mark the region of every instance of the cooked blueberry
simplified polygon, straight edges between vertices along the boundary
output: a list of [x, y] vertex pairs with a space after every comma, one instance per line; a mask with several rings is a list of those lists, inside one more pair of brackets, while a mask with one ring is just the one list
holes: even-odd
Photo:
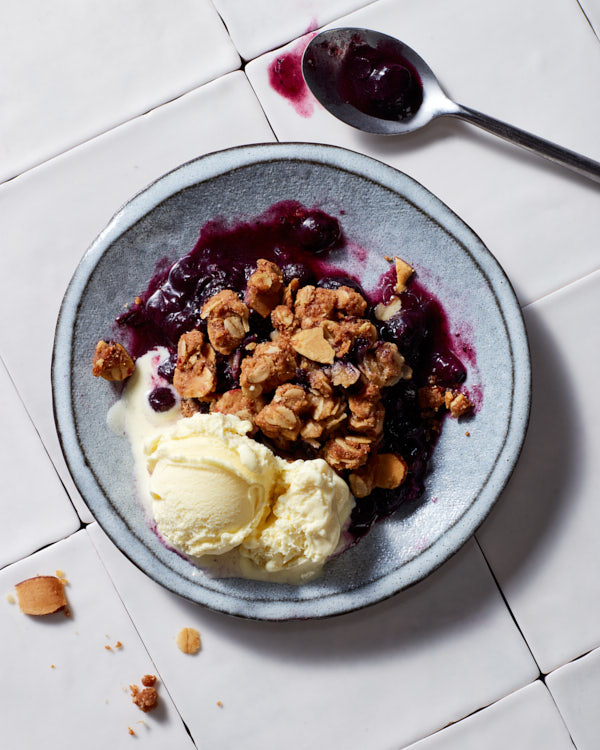
[[171, 352], [168, 358], [167, 358], [158, 366], [157, 370], [159, 375], [167, 380], [167, 381], [172, 382], [176, 366], [177, 360], [177, 352]]
[[149, 394], [148, 399], [149, 403], [152, 409], [157, 412], [166, 412], [174, 406], [176, 401], [175, 396], [171, 388], [167, 387], [157, 387]]
[[303, 217], [298, 223], [296, 227], [296, 235], [301, 246], [306, 249], [314, 253], [320, 253], [330, 248], [338, 242], [341, 236], [341, 230], [338, 222], [334, 217], [330, 216], [319, 210], [314, 210]]

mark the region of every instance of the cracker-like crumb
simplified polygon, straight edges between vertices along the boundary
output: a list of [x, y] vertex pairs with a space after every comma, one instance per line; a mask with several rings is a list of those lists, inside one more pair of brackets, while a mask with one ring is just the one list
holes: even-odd
[[156, 676], [155, 675], [145, 674], [141, 679], [142, 684], [146, 687], [150, 687], [154, 686], [157, 680]]
[[194, 628], [183, 628], [178, 634], [176, 640], [177, 646], [183, 653], [190, 654], [195, 654], [200, 650], [201, 644], [199, 632]]

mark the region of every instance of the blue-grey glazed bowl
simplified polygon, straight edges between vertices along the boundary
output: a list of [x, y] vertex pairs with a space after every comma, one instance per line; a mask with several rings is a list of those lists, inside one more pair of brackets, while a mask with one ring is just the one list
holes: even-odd
[[[52, 378], [56, 424], [67, 463], [80, 492], [109, 538], [143, 571], [169, 589], [197, 603], [232, 615], [273, 620], [322, 617], [339, 614], [375, 603], [419, 581], [451, 556], [476, 530], [505, 486], [519, 455], [526, 431], [530, 401], [530, 361], [521, 311], [506, 275], [478, 237], [443, 203], [408, 176], [363, 155], [330, 146], [288, 143], [244, 146], [207, 155], [178, 167], [146, 188], [119, 211], [83, 257], [66, 292], [56, 330]], [[190, 251], [202, 225], [216, 216], [251, 218], [278, 201], [293, 199], [339, 216], [346, 237], [368, 251], [358, 266], [357, 255], [338, 250], [330, 260], [359, 274], [368, 289], [389, 266], [383, 257], [398, 254], [416, 267], [421, 281], [439, 298], [449, 315], [451, 328], [466, 332], [477, 353], [476, 366], [470, 366], [467, 385], [478, 387], [482, 397], [477, 414], [467, 423], [447, 419], [432, 459], [424, 496], [419, 503], [404, 508], [377, 524], [361, 542], [327, 563], [321, 578], [302, 586], [213, 578], [164, 546], [154, 534], [135, 495], [131, 454], [126, 440], [111, 433], [106, 424], [107, 411], [118, 395], [112, 386], [91, 376], [91, 361], [96, 341], [111, 332], [115, 316], [146, 286], [157, 261], [166, 256], [174, 259]]]

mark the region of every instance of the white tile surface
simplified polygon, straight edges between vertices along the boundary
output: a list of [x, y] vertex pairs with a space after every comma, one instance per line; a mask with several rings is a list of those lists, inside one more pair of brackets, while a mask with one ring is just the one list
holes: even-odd
[[508, 750], [530, 750], [537, 748], [548, 750], [573, 750], [573, 745], [566, 727], [547, 689], [541, 681], [536, 681], [483, 710], [411, 746], [406, 750]]
[[[131, 748], [135, 739], [140, 740], [145, 748], [193, 749], [193, 745], [165, 687], [158, 684], [160, 706], [152, 713], [143, 714], [131, 701], [129, 694], [122, 689], [133, 682], [138, 684], [145, 673], [158, 674], [112, 585], [85, 530], [1, 571], [0, 572], [0, 661], [2, 668], [0, 691], [3, 718], [2, 747], [26, 750], [43, 747], [70, 750], [110, 748]], [[67, 619], [63, 613], [38, 618], [23, 615], [16, 604], [10, 604], [5, 597], [19, 581], [38, 574], [54, 575], [57, 568], [65, 572], [69, 583], [66, 591], [72, 616]], [[107, 651], [105, 645], [114, 645], [119, 639], [124, 648]], [[134, 728], [138, 738], [128, 735], [128, 727]]]
[[600, 39], [600, 0], [578, 0], [578, 1], [582, 8], [599, 39]]
[[[307, 106], [300, 112], [270, 87], [268, 68], [276, 59], [290, 50], [299, 53], [298, 42], [253, 61], [245, 69], [279, 139], [334, 143], [374, 156], [410, 174], [440, 197], [480, 235], [508, 272], [524, 305], [597, 268], [598, 254], [590, 251], [600, 234], [597, 185], [453, 118], [438, 121], [420, 133], [388, 138], [360, 133], [334, 119], [314, 101], [313, 116], [306, 117]], [[547, 3], [543, 0], [507, 0], [494, 6], [474, 0], [430, 0], [426, 3], [409, 0], [382, 0], [332, 24], [371, 27], [399, 37], [418, 51], [437, 73], [446, 90], [460, 102], [507, 121], [600, 161], [600, 140], [597, 135], [597, 123], [600, 119], [600, 97], [589, 94], [597, 89], [600, 72], [600, 46], [576, 2]], [[561, 91], [579, 103], [577, 107], [563, 106]]]
[[597, 750], [600, 743], [600, 650], [595, 650], [579, 659], [562, 667], [548, 675], [546, 679], [547, 685], [569, 730], [578, 750]]
[[0, 494], [0, 514], [2, 530], [2, 540], [0, 544], [0, 567], [24, 557], [45, 545], [67, 536], [79, 528], [79, 519], [63, 487], [23, 406], [2, 362], [0, 360], [0, 412], [2, 416], [3, 435], [8, 437], [3, 440], [0, 452], [0, 474], [2, 478], [2, 490]]
[[542, 670], [548, 672], [600, 644], [600, 548], [598, 544], [600, 467], [600, 433], [591, 382], [600, 368], [597, 322], [600, 318], [600, 271], [532, 305], [524, 311], [530, 341], [533, 370], [533, 399], [530, 426], [521, 458], [508, 487], [477, 536], [515, 616]]
[[[480, 552], [473, 542], [423, 583], [381, 604], [356, 613], [319, 622], [268, 623], [239, 620], [205, 610], [165, 591], [128, 562], [94, 523], [88, 530], [140, 633], [155, 660], [184, 719], [198, 744], [213, 749], [241, 746], [248, 750], [276, 747], [283, 739], [288, 750], [319, 747], [370, 748], [395, 748], [415, 740], [533, 680], [539, 674], [498, 593]], [[203, 638], [203, 651], [193, 658], [178, 653], [173, 640], [180, 627], [196, 626]], [[210, 675], [210, 679], [198, 679], [198, 675]], [[222, 700], [222, 711], [215, 705]]]
[[356, 9], [369, 4], [372, 0], [306, 0], [253, 0], [249, 2], [241, 0], [212, 0], [224, 21], [237, 49], [245, 60], [249, 60], [288, 41]]
[[50, 4], [37, 0], [4, 3], [0, 31], [0, 101], [3, 107], [0, 122], [0, 182], [65, 150], [239, 66], [239, 58], [218, 15], [209, 0], [108, 0], [98, 3], [82, 3], [75, 0], [55, 0]]
[[[53, 422], [49, 373], [55, 323], [64, 291], [79, 260], [94, 238], [123, 203], [152, 180], [181, 163], [204, 153], [242, 143], [273, 140], [273, 135], [247, 80], [241, 72], [236, 71], [142, 117], [138, 118], [43, 165], [0, 187], [0, 232], [5, 250], [0, 256], [0, 274], [17, 282], [4, 285], [0, 301], [0, 316], [11, 324], [0, 326], [0, 351], [30, 414], [83, 519], [93, 520], [78, 496], [62, 458]], [[35, 334], [35, 367], [32, 367], [31, 352], [22, 342]]]

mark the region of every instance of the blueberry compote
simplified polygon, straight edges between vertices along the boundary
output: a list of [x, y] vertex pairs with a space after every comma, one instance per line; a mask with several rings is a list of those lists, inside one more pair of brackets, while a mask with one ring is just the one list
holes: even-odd
[[[405, 503], [417, 501], [423, 492], [427, 465], [441, 427], [441, 419], [424, 419], [417, 404], [417, 392], [420, 386], [433, 382], [442, 386], [455, 386], [466, 379], [465, 368], [453, 352], [445, 314], [439, 302], [413, 278], [401, 296], [402, 308], [384, 323], [374, 317], [375, 304], [389, 301], [395, 282], [394, 269], [383, 275], [375, 291], [368, 295], [357, 280], [327, 260], [328, 254], [345, 243], [338, 220], [318, 209], [310, 209], [296, 202], [287, 201], [276, 204], [254, 220], [230, 224], [223, 220], [211, 220], [202, 229], [195, 248], [173, 263], [162, 261], [148, 285], [128, 311], [116, 319], [130, 334], [130, 351], [137, 357], [156, 345], [168, 346], [171, 355], [160, 364], [159, 374], [171, 383], [176, 363], [176, 345], [181, 334], [195, 328], [204, 329], [200, 308], [211, 296], [224, 289], [235, 289], [242, 296], [259, 257], [269, 260], [281, 267], [286, 283], [297, 277], [301, 285], [314, 284], [328, 288], [349, 285], [361, 293], [369, 303], [368, 316], [377, 327], [381, 338], [395, 343], [413, 370], [413, 377], [385, 390], [384, 402], [386, 414], [381, 451], [401, 454], [409, 466], [407, 480], [396, 490], [375, 489], [368, 497], [358, 500], [352, 516], [350, 531], [356, 539], [364, 535], [375, 521], [392, 513]], [[251, 313], [250, 334], [238, 349], [228, 356], [217, 355], [218, 393], [238, 387], [242, 352], [247, 343], [268, 340], [271, 330], [269, 320]], [[344, 360], [356, 365], [371, 343], [357, 338]], [[171, 405], [167, 388], [158, 388], [150, 405], [159, 411]], [[298, 458], [312, 458], [299, 446]]]
[[358, 38], [350, 43], [344, 55], [338, 74], [338, 85], [340, 94], [344, 100], [362, 112], [371, 116], [389, 120], [405, 120], [410, 118], [418, 111], [423, 99], [423, 91], [419, 74], [411, 63], [399, 52], [394, 42], [381, 41], [375, 48]]

